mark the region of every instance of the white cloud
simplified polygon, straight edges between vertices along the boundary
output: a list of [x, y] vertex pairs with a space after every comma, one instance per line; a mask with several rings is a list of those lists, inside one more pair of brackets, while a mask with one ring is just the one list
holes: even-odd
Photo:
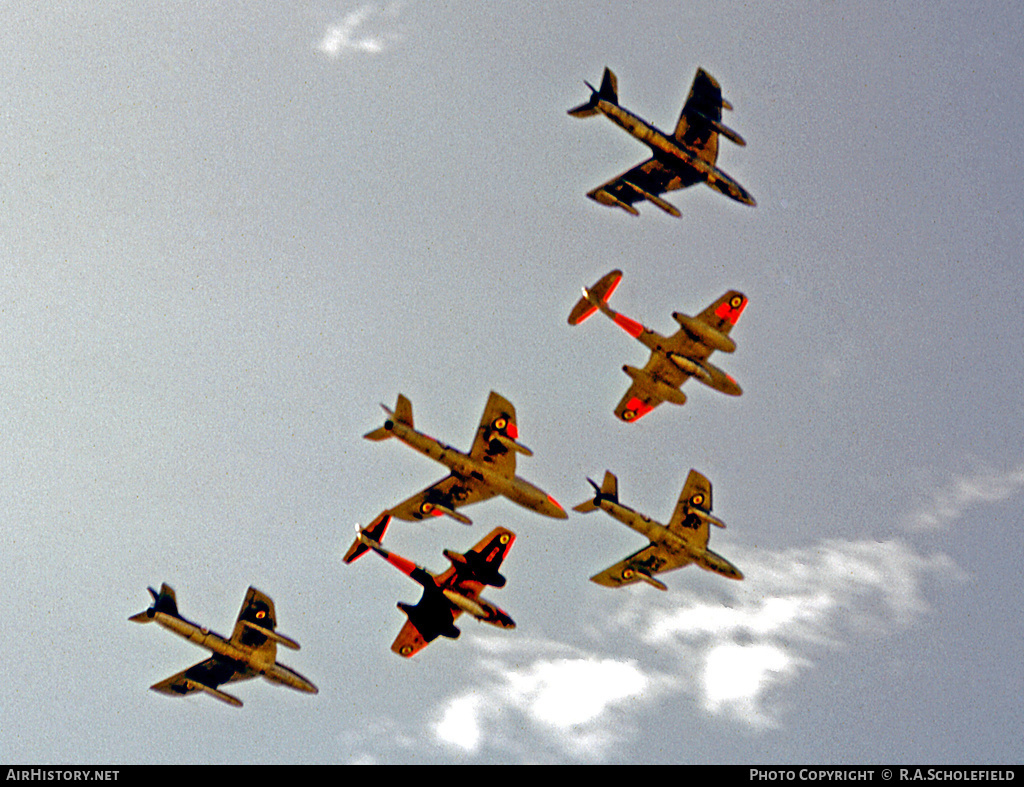
[[565, 659], [538, 661], [526, 669], [508, 673], [508, 693], [512, 702], [527, 709], [531, 717], [543, 724], [563, 730], [589, 723], [600, 717], [610, 706], [642, 694], [650, 681], [634, 664], [608, 659]]
[[988, 469], [969, 475], [957, 477], [946, 487], [935, 492], [931, 500], [911, 516], [911, 526], [916, 529], [937, 529], [945, 527], [958, 519], [968, 508], [981, 503], [998, 502], [1008, 499], [1024, 489], [1024, 464], [1006, 471]]
[[[511, 667], [502, 658], [518, 663], [523, 652], [521, 647], [505, 648], [496, 638], [484, 637], [471, 642], [491, 654], [487, 659], [487, 679], [478, 686], [449, 700], [442, 709], [441, 720], [432, 727], [438, 741], [474, 754], [488, 736], [493, 744], [507, 737], [501, 732], [511, 724], [520, 724], [524, 718], [535, 733], [558, 740], [558, 749], [577, 759], [594, 760], [622, 737], [611, 714], [638, 700], [650, 698], [654, 681], [633, 662], [585, 656], [543, 656], [521, 668]], [[560, 645], [533, 641], [531, 650], [565, 650]], [[543, 750], [519, 753], [531, 759], [544, 759]]]
[[329, 57], [338, 58], [347, 53], [378, 54], [402, 38], [398, 32], [387, 29], [396, 17], [399, 7], [396, 3], [385, 7], [365, 5], [347, 13], [339, 22], [329, 25], [317, 45], [318, 50]]
[[464, 695], [451, 700], [443, 711], [442, 718], [434, 726], [434, 734], [441, 742], [456, 746], [469, 752], [474, 752], [478, 748], [481, 736], [479, 713], [481, 709], [481, 699], [474, 695]]
[[715, 712], [724, 709], [735, 711], [742, 719], [755, 726], [771, 726], [771, 720], [761, 709], [759, 699], [771, 683], [795, 672], [796, 667], [805, 662], [796, 658], [780, 646], [767, 644], [743, 645], [724, 643], [712, 647], [707, 653], [703, 669], [703, 689], [708, 709]]
[[[757, 730], [781, 723], [770, 699], [819, 659], [825, 649], [855, 644], [858, 638], [883, 636], [912, 623], [927, 610], [922, 584], [931, 576], [959, 576], [958, 568], [944, 555], [924, 556], [900, 541], [824, 542], [818, 546], [775, 553], [737, 554], [748, 578], [738, 583], [721, 581], [716, 602], [692, 590], [672, 590], [663, 594], [640, 587], [609, 594], [609, 614], [597, 640], [603, 644], [583, 653], [556, 642], [530, 642], [486, 635], [464, 641], [477, 647], [482, 668], [478, 684], [450, 699], [434, 732], [437, 739], [473, 752], [503, 748], [507, 740], [520, 740], [524, 729], [536, 748], [515, 754], [540, 759], [608, 760], [664, 702], [693, 703], [694, 711], [728, 715]], [[628, 658], [615, 651], [616, 643], [629, 643], [636, 649]]]

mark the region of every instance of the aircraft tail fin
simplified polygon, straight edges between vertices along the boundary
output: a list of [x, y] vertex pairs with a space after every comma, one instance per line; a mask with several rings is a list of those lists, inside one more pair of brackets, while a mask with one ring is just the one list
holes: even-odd
[[574, 507], [573, 510], [582, 513], [588, 513], [599, 508], [599, 503], [603, 500], [607, 500], [618, 503], [617, 477], [609, 471], [606, 471], [604, 478], [600, 486], [595, 482], [589, 478], [587, 478], [588, 483], [592, 486], [595, 492], [595, 496], [591, 499], [584, 502]]
[[399, 423], [413, 428], [413, 414], [411, 401], [404, 394], [399, 394], [394, 411], [381, 403], [381, 407], [388, 416], [384, 426], [367, 433], [363, 438], [374, 441], [381, 441], [391, 437], [393, 424]]
[[370, 549], [367, 540], [380, 544], [391, 518], [390, 514], [384, 511], [378, 517], [365, 528], [359, 531], [359, 534], [342, 559], [347, 564], [352, 563]]
[[618, 105], [617, 79], [614, 73], [606, 67], [604, 73], [600, 89], [596, 91], [589, 82], [584, 82], [593, 92], [588, 102], [568, 110], [568, 114], [582, 118], [589, 117], [599, 113], [597, 106], [600, 99]]
[[157, 611], [176, 617], [180, 617], [177, 609], [175, 591], [168, 585], [163, 582], [159, 593], [151, 587], [147, 588], [153, 599], [152, 607], [128, 618], [131, 622], [146, 623], [153, 621]]
[[403, 394], [399, 394], [397, 399], [396, 406], [394, 413], [394, 421], [413, 428], [413, 413], [411, 401]]
[[606, 307], [609, 299], [623, 277], [621, 270], [615, 269], [606, 274], [591, 287], [583, 289], [583, 295], [574, 306], [567, 321], [571, 325], [577, 325], [586, 320], [602, 307]]

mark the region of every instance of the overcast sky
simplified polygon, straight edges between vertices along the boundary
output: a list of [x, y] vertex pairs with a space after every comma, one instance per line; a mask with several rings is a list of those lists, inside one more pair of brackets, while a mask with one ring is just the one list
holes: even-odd
[[[235, 2], [5, 4], [0, 137], [0, 364], [3, 655], [0, 661], [0, 759], [27, 763], [525, 763], [858, 762], [1019, 763], [1024, 755], [1024, 586], [1022, 567], [1024, 352], [1022, 237], [1024, 233], [1024, 13], [1018, 3], [762, 2], [310, 3], [269, 5]], [[372, 554], [350, 567], [340, 562], [356, 527], [447, 472], [396, 441], [363, 441], [401, 391], [412, 400], [417, 427], [467, 451], [491, 389], [516, 404], [521, 440], [535, 452], [517, 470], [570, 508], [591, 494], [585, 478], [617, 473], [622, 503], [666, 522], [690, 467], [711, 478], [719, 518], [709, 544], [745, 572], [739, 584], [691, 567], [662, 576], [670, 589], [598, 587], [587, 578], [643, 546], [644, 538], [599, 512], [550, 521], [500, 498], [465, 509], [475, 525], [394, 523], [385, 543], [436, 572], [499, 524], [519, 534], [503, 568], [509, 584], [487, 592], [519, 625], [503, 632], [463, 616], [459, 641], [439, 640], [408, 662], [388, 650], [421, 588]], [[749, 144], [722, 143], [718, 164], [758, 199], [749, 209], [701, 185], [668, 195], [681, 219], [641, 203], [639, 218], [588, 201], [585, 192], [645, 159], [649, 151], [605, 119], [568, 117], [607, 65], [617, 73], [622, 106], [671, 131], [698, 66], [710, 71], [735, 109], [724, 118]], [[734, 399], [689, 381], [685, 407], [666, 404], [631, 426], [612, 414], [646, 350], [603, 317], [570, 329], [565, 320], [580, 290], [614, 267], [625, 273], [611, 305], [663, 334], [733, 287], [751, 299], [733, 333], [737, 352], [712, 356], [745, 390]], [[320, 686], [316, 697], [253, 680], [229, 688], [246, 703], [239, 711], [205, 696], [171, 700], [147, 688], [208, 655], [162, 629], [128, 623], [162, 581], [174, 586], [183, 616], [228, 635], [250, 583], [274, 598], [280, 631], [303, 645], [278, 657]]]

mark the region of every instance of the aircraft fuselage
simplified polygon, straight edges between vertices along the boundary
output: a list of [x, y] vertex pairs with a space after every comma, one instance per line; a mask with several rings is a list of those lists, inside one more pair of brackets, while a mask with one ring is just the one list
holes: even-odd
[[595, 108], [635, 138], [648, 146], [656, 157], [668, 163], [691, 168], [697, 171], [709, 186], [738, 201], [748, 204], [754, 204], [754, 200], [739, 183], [719, 168], [703, 159], [695, 152], [674, 137], [666, 134], [659, 129], [633, 113], [614, 103], [605, 99], [598, 99]]
[[[648, 328], [626, 316], [610, 308], [605, 300], [593, 296], [587, 289], [583, 288], [584, 297], [627, 333], [653, 352], [661, 355], [683, 373], [692, 377], [707, 386], [726, 394], [736, 396], [741, 394], [742, 390], [732, 377], [705, 359], [699, 360], [682, 355], [668, 348], [669, 342], [668, 338]], [[672, 390], [661, 391], [662, 398], [673, 402]], [[626, 372], [632, 376], [645, 373], [625, 367]], [[668, 386], [675, 391], [677, 386]]]
[[[659, 544], [671, 552], [685, 555], [694, 563], [704, 569], [735, 579], [743, 578], [741, 572], [726, 559], [709, 549], [700, 547], [653, 519], [615, 501], [605, 498], [601, 498], [594, 501], [597, 506], [615, 519], [648, 538], [651, 542]], [[724, 527], [720, 520], [708, 514], [702, 514], [702, 518]]]
[[[428, 592], [439, 591], [451, 606], [470, 615], [480, 621], [502, 628], [513, 629], [515, 624], [511, 617], [496, 605], [479, 596], [475, 599], [468, 596], [451, 587], [440, 587], [436, 575], [402, 556], [385, 549], [380, 543], [367, 538], [363, 542], [390, 564], [424, 587]], [[412, 608], [400, 603], [399, 608], [407, 613]]]
[[565, 511], [546, 493], [518, 476], [509, 477], [495, 470], [489, 463], [479, 461], [464, 453], [418, 431], [406, 424], [388, 418], [383, 427], [410, 447], [445, 466], [456, 476], [466, 479], [474, 479], [499, 494], [524, 507], [553, 518], [567, 518]]
[[241, 671], [247, 668], [273, 682], [282, 684], [306, 693], [317, 693], [316, 687], [308, 680], [290, 668], [276, 662], [274, 650], [258, 649], [237, 645], [219, 634], [185, 619], [157, 610], [152, 610], [151, 618], [162, 627], [218, 655], [238, 663]]

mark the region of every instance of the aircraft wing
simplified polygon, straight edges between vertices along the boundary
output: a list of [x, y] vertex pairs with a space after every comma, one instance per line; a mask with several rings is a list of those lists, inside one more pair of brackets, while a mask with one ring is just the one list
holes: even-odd
[[616, 407], [615, 412], [616, 416], [627, 423], [638, 420], [664, 401], [672, 401], [677, 404], [683, 404], [687, 397], [678, 389], [690, 376], [669, 361], [660, 353], [652, 353], [648, 362], [642, 370], [631, 370], [632, 383]]
[[[646, 580], [656, 574], [685, 566], [692, 562], [685, 553], [672, 553], [662, 545], [652, 542], [642, 549], [592, 577], [591, 581], [603, 586], [615, 588]], [[663, 585], [655, 580], [652, 584], [665, 590]]]
[[[672, 169], [655, 158], [651, 158], [588, 192], [587, 196], [602, 204], [620, 206], [637, 216], [638, 211], [632, 207], [635, 203], [648, 199], [648, 195], [658, 196], [662, 193], [689, 187], [703, 180], [697, 171], [688, 167], [682, 171]], [[675, 216], [679, 215], [679, 211], [661, 199], [654, 204]]]
[[[733, 343], [726, 338], [739, 319], [748, 303], [747, 297], [737, 290], [728, 290], [693, 319], [682, 315], [674, 315], [678, 321], [686, 321], [678, 331], [665, 339], [664, 350], [668, 353], [676, 353], [687, 358], [704, 362], [716, 348], [707, 342], [717, 341], [719, 347]], [[725, 348], [724, 352], [731, 352], [731, 348]]]
[[[725, 128], [721, 124], [723, 107], [732, 108], [723, 99], [719, 83], [703, 69], [698, 69], [675, 130], [674, 135], [676, 139], [698, 154], [701, 159], [710, 164], [715, 164], [718, 153], [718, 135]], [[732, 131], [728, 130], [732, 140], [738, 144], [745, 144], [742, 139]]]
[[264, 629], [273, 632], [276, 627], [276, 616], [273, 601], [263, 593], [255, 588], [250, 587], [247, 592], [233, 630], [231, 638], [231, 642], [254, 648], [258, 650], [275, 644], [264, 634], [260, 633], [259, 629]]
[[669, 530], [698, 544], [702, 547], [706, 547], [709, 539], [709, 526], [707, 520], [697, 516], [693, 512], [694, 508], [708, 514], [712, 507], [712, 486], [710, 481], [696, 470], [690, 470], [668, 525]]
[[424, 637], [411, 620], [407, 620], [394, 641], [391, 646], [391, 650], [399, 655], [408, 658], [413, 656], [428, 645], [429, 641]]
[[468, 518], [455, 512], [456, 507], [483, 501], [493, 497], [498, 493], [474, 479], [464, 479], [454, 475], [450, 475], [439, 481], [388, 510], [392, 516], [407, 521], [420, 521], [429, 516], [440, 516], [450, 511], [456, 514], [455, 518], [465, 524], [472, 524]]
[[495, 529], [482, 540], [459, 558], [453, 559], [453, 566], [437, 577], [436, 582], [440, 589], [452, 588], [472, 599], [477, 599], [485, 584], [500, 587], [506, 582], [499, 572], [500, 566], [507, 555], [516, 537], [514, 533], [506, 528], [500, 527]]
[[721, 333], [727, 335], [740, 317], [748, 302], [746, 296], [735, 290], [730, 290], [721, 296], [698, 315], [697, 319]]
[[453, 625], [462, 611], [452, 606], [438, 589], [425, 588], [422, 598], [415, 606], [407, 605], [400, 605], [408, 618], [391, 646], [391, 650], [397, 654], [409, 659], [424, 648], [439, 636], [458, 637], [460, 631]]
[[470, 458], [493, 464], [495, 468], [508, 477], [512, 477], [516, 471], [516, 451], [529, 453], [527, 449], [517, 443], [518, 433], [515, 408], [508, 400], [495, 392], [491, 392], [469, 453]]
[[214, 694], [217, 698], [234, 705], [240, 706], [241, 702], [227, 694], [217, 691], [217, 687], [223, 684], [254, 677], [255, 673], [247, 668], [239, 672], [234, 662], [214, 656], [151, 686], [152, 690], [170, 696], [184, 696], [200, 691]]

